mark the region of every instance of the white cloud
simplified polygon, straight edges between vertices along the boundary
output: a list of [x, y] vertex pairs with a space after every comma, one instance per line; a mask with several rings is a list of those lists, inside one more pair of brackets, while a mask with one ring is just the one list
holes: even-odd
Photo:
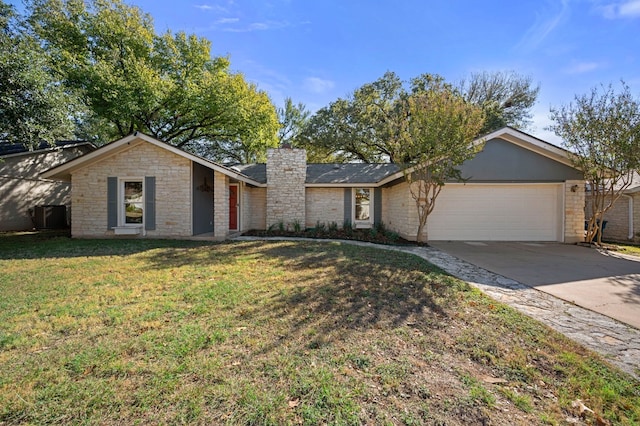
[[565, 74], [580, 74], [590, 72], [602, 67], [603, 64], [595, 62], [579, 62], [575, 63], [564, 69]]
[[221, 18], [214, 23], [216, 24], [220, 24], [220, 25], [236, 23], [240, 21], [240, 19], [238, 18]]
[[604, 17], [608, 19], [631, 18], [640, 18], [640, 0], [628, 0], [620, 2], [611, 3], [598, 7], [597, 9]]
[[231, 32], [247, 32], [260, 31], [275, 30], [289, 27], [292, 25], [286, 21], [265, 21], [263, 22], [255, 22], [245, 26], [231, 27], [221, 28], [222, 31]]
[[[560, 0], [560, 10], [555, 10], [550, 13], [540, 13], [536, 14], [536, 19], [534, 23], [527, 31], [516, 47], [518, 49], [530, 49], [535, 48], [543, 42], [558, 26], [566, 17], [570, 13], [568, 0]], [[556, 3], [547, 2], [557, 9]]]
[[230, 9], [228, 8], [233, 7], [233, 1], [226, 1], [226, 7], [222, 5], [218, 4], [208, 4], [206, 3], [193, 5], [194, 7], [203, 11], [218, 13], [228, 13]]
[[330, 80], [318, 78], [319, 77], [309, 77], [304, 80], [304, 88], [309, 91], [315, 93], [320, 94], [330, 90], [335, 86], [335, 82]]
[[627, 2], [620, 5], [619, 12], [620, 15], [626, 17], [640, 17], [640, 0], [633, 0]]

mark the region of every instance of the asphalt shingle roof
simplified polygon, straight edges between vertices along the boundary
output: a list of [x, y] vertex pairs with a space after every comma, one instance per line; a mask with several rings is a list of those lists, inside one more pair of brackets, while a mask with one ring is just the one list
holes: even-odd
[[[311, 184], [354, 184], [358, 183], [367, 184], [371, 184], [376, 183], [401, 170], [396, 164], [342, 163], [336, 164], [307, 164], [306, 179], [306, 183]], [[241, 173], [254, 180], [261, 183], [266, 183], [266, 164], [252, 164], [250, 165], [239, 165], [231, 167]]]

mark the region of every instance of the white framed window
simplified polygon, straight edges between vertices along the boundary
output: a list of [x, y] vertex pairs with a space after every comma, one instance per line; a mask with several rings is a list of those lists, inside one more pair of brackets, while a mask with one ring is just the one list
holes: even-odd
[[118, 208], [119, 214], [119, 226], [144, 226], [144, 178], [121, 178], [119, 188], [119, 204]]
[[353, 223], [356, 228], [370, 228], [373, 223], [373, 208], [374, 204], [373, 200], [374, 192], [372, 188], [354, 188], [353, 191], [353, 215], [352, 213]]

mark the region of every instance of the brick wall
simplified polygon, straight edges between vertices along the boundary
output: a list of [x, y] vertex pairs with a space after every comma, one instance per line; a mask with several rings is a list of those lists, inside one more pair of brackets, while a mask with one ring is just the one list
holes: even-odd
[[564, 204], [565, 209], [564, 214], [564, 243], [574, 243], [584, 241], [584, 227], [585, 191], [585, 185], [584, 181], [578, 180], [567, 180], [564, 185], [564, 193], [565, 197]]
[[[604, 219], [607, 223], [603, 235], [605, 240], [625, 242], [629, 242], [629, 197], [621, 196], [614, 204], [604, 215]], [[634, 234], [631, 241], [640, 242], [640, 238], [637, 234], [640, 229], [640, 210], [640, 194], [636, 194], [633, 198], [633, 205], [634, 219], [633, 228]], [[585, 208], [585, 217], [590, 218], [592, 214], [591, 203], [591, 196], [587, 194]]]
[[214, 194], [214, 237], [217, 239], [225, 239], [229, 233], [229, 178], [228, 176], [217, 171], [214, 171], [214, 179], [213, 188]]
[[129, 148], [112, 156], [73, 172], [72, 177], [72, 236], [77, 237], [104, 237], [113, 235], [113, 230], [107, 230], [107, 177], [133, 177], [156, 176], [156, 230], [147, 231], [148, 237], [191, 237], [191, 161], [146, 142], [137, 141], [131, 143]]
[[278, 148], [280, 149], [268, 149], [267, 154], [267, 166], [266, 223], [267, 227], [281, 222], [290, 228], [294, 221], [304, 225], [306, 216], [305, 209], [306, 152], [302, 149]]
[[328, 225], [333, 221], [341, 228], [344, 221], [344, 198], [345, 188], [307, 188], [306, 193], [306, 214], [305, 227], [313, 227], [318, 222]]
[[416, 240], [417, 226], [417, 213], [415, 203], [410, 194], [408, 185], [405, 181], [397, 185], [382, 189], [382, 213], [381, 218], [387, 229], [397, 232], [403, 238], [414, 241]]
[[266, 230], [266, 196], [267, 192], [266, 188], [256, 188], [245, 185], [243, 188], [242, 198], [243, 202], [241, 206], [243, 219], [242, 228], [243, 231], [255, 229], [256, 230]]

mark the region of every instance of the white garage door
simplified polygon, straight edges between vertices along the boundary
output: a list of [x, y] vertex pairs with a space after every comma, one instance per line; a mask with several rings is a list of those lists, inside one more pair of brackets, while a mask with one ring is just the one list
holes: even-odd
[[562, 227], [562, 199], [561, 184], [535, 184], [527, 185], [493, 184], [450, 184], [445, 186], [436, 200], [435, 210], [428, 216], [428, 237], [432, 240], [462, 240], [527, 241], [561, 241]]

